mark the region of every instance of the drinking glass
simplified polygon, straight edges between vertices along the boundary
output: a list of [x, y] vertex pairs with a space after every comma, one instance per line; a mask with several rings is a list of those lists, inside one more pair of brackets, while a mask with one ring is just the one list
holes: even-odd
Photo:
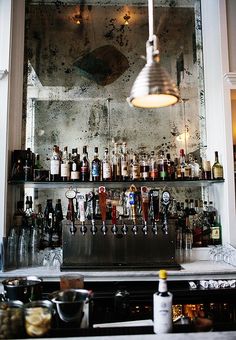
[[84, 276], [81, 274], [70, 274], [66, 275], [62, 275], [60, 278], [60, 288], [61, 290], [70, 289], [83, 289], [84, 287]]

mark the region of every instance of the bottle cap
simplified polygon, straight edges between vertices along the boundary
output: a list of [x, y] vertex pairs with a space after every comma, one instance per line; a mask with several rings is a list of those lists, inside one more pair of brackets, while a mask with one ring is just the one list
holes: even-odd
[[160, 270], [159, 273], [159, 278], [162, 279], [166, 279], [167, 278], [167, 274], [166, 270]]

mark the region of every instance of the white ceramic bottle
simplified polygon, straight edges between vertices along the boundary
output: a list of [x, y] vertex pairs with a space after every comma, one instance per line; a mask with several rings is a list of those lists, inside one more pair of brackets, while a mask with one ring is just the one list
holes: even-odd
[[154, 328], [154, 332], [157, 333], [170, 333], [172, 330], [172, 302], [173, 296], [167, 289], [167, 274], [165, 270], [160, 270], [159, 273], [159, 285], [158, 292], [153, 294], [153, 310]]

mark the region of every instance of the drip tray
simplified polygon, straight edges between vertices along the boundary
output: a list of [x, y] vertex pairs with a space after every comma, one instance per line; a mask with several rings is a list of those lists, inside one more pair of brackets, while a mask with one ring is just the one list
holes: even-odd
[[176, 262], [171, 262], [164, 263], [166, 262], [160, 262], [162, 263], [157, 263], [145, 264], [141, 263], [129, 264], [118, 263], [112, 264], [101, 264], [103, 265], [95, 264], [64, 264], [64, 262], [61, 266], [61, 271], [69, 271], [85, 269], [92, 270], [145, 270], [151, 270], [149, 269], [157, 270], [161, 269], [176, 270], [180, 270], [181, 266]]

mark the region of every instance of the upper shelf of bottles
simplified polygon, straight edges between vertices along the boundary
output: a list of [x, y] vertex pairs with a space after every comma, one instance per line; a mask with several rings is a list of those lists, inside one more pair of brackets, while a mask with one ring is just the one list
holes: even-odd
[[14, 185], [24, 185], [25, 188], [43, 189], [62, 188], [76, 187], [77, 188], [97, 188], [100, 186], [104, 186], [108, 188], [128, 188], [132, 184], [139, 186], [164, 187], [206, 187], [213, 184], [218, 183], [223, 183], [225, 179], [215, 180], [216, 179], [208, 180], [202, 180], [176, 180], [166, 181], [162, 180], [150, 181], [98, 181], [75, 182], [73, 181], [65, 181], [67, 182], [59, 181], [58, 182], [52, 181], [39, 182], [31, 181], [10, 181], [7, 183]]

